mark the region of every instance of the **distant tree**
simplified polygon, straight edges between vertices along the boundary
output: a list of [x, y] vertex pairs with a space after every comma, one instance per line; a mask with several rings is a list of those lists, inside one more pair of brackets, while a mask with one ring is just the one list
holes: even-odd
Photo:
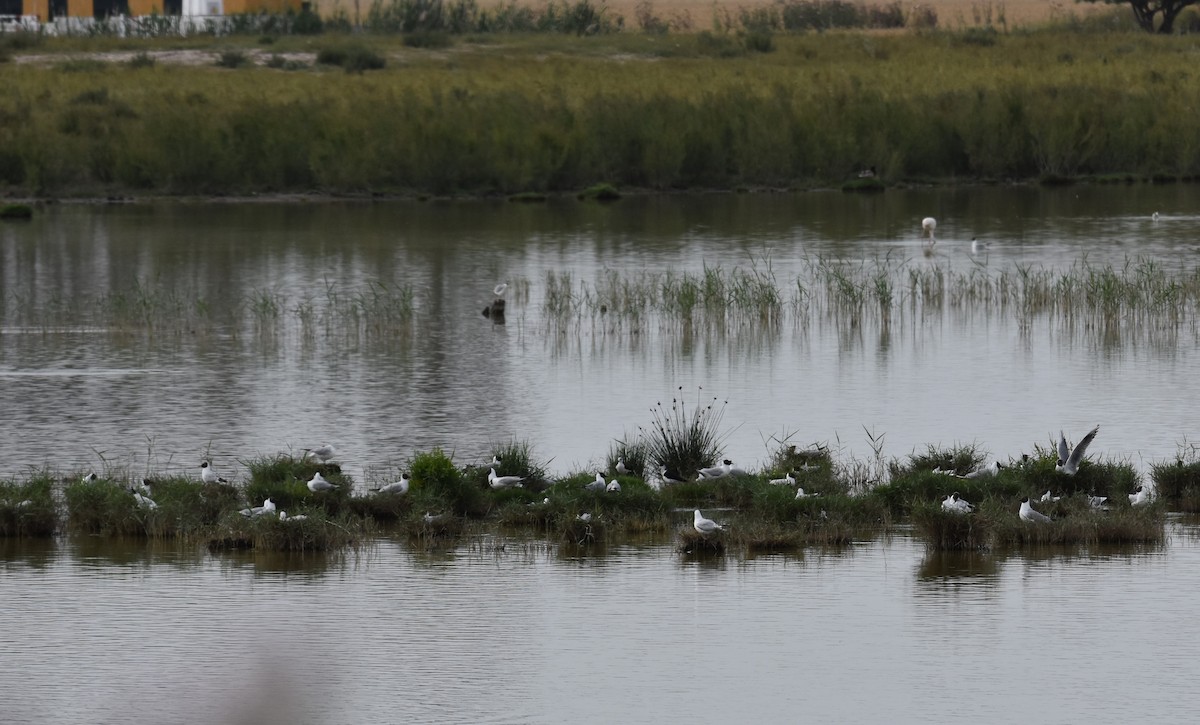
[[[1173, 32], [1175, 20], [1184, 8], [1196, 4], [1199, 0], [1082, 0], [1086, 2], [1103, 2], [1107, 4], [1129, 4], [1140, 27], [1149, 32], [1157, 32], [1163, 34], [1169, 34]], [[1155, 16], [1161, 16], [1156, 28]]]

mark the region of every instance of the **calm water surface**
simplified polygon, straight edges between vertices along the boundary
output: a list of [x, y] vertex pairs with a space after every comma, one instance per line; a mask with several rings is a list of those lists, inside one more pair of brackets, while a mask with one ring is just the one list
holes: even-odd
[[[1094, 454], [1131, 460], [1137, 467], [1174, 456], [1178, 442], [1195, 436], [1200, 416], [1190, 391], [1199, 371], [1195, 320], [1166, 328], [1129, 322], [1115, 332], [984, 309], [898, 315], [891, 324], [786, 313], [778, 324], [618, 324], [589, 317], [559, 328], [546, 323], [547, 274], [570, 274], [575, 285], [591, 284], [608, 270], [624, 275], [770, 266], [785, 295], [813, 259], [997, 274], [1020, 266], [1065, 270], [1081, 261], [1119, 265], [1139, 254], [1175, 269], [1200, 263], [1200, 199], [1189, 185], [1055, 189], [1013, 188], [896, 192], [871, 197], [826, 193], [626, 199], [614, 205], [463, 203], [55, 206], [28, 223], [0, 225], [0, 384], [5, 394], [0, 475], [13, 476], [43, 465], [67, 473], [118, 468], [133, 474], [191, 472], [208, 455], [219, 472], [240, 479], [247, 458], [331, 442], [361, 483], [390, 479], [411, 453], [441, 445], [464, 464], [486, 457], [493, 443], [525, 439], [556, 474], [602, 462], [611, 442], [650, 422], [650, 407], [682, 387], [687, 400], [726, 399], [727, 452], [750, 468], [766, 458], [771, 436], [839, 444], [849, 456], [869, 453], [866, 431], [883, 435], [885, 455], [900, 456], [929, 444], [976, 441], [999, 457], [1021, 454], [1063, 428], [1072, 439], [1100, 422]], [[416, 312], [409, 327], [372, 330], [371, 322], [321, 313], [378, 288], [411, 287]], [[152, 328], [113, 324], [113, 298], [125, 296], [122, 315], [137, 315], [139, 294], [153, 313], [178, 304], [185, 311]], [[479, 314], [500, 279], [512, 284], [507, 325], [494, 325]], [[931, 260], [920, 255], [919, 219], [938, 216], [939, 251]], [[264, 297], [280, 305], [269, 325], [254, 323]], [[975, 235], [991, 244], [985, 254], [972, 255], [968, 240]]]
[[727, 722], [1190, 722], [1200, 704], [1192, 666], [1200, 637], [1188, 626], [1200, 557], [1194, 524], [1171, 524], [1171, 542], [1163, 548], [982, 555], [931, 554], [903, 533], [837, 550], [808, 549], [803, 555], [697, 561], [679, 557], [666, 545], [610, 546], [605, 552], [574, 552], [511, 541], [499, 552], [493, 540], [438, 554], [415, 552], [386, 538], [356, 553], [304, 558], [213, 555], [91, 541], [0, 542], [7, 627], [0, 629], [0, 719], [8, 723], [302, 722], [311, 723], [470, 722], [659, 722], [697, 717]]

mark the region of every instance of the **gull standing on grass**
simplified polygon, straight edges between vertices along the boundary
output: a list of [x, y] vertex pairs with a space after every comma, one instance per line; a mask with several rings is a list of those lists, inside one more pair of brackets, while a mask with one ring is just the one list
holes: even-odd
[[100, 479], [97, 474], [93, 471], [82, 478], [82, 483], [91, 483], [95, 482]]
[[584, 486], [585, 490], [597, 492], [606, 491], [607, 483], [603, 474], [598, 472], [595, 479]]
[[1069, 475], [1075, 475], [1088, 447], [1097, 434], [1099, 428], [1097, 424], [1073, 449], [1069, 449], [1063, 433], [1060, 429], [1060, 439], [1058, 445], [1058, 451], [1059, 459], [1054, 470]]
[[1128, 494], [1129, 501], [1132, 506], [1140, 506], [1150, 502], [1150, 492], [1148, 488], [1143, 485], [1139, 485], [1134, 494]]
[[626, 465], [624, 461], [623, 457], [619, 457], [617, 463], [615, 467], [616, 472], [620, 475], [630, 475], [631, 471]]
[[218, 477], [207, 460], [202, 462], [201, 466], [200, 477], [203, 483], [209, 484], [220, 483], [229, 483], [225, 478]]
[[1033, 509], [1030, 504], [1028, 497], [1022, 499], [1019, 514], [1020, 519], [1024, 521], [1038, 523], [1047, 523], [1051, 521], [1049, 517]]
[[954, 492], [942, 502], [942, 508], [946, 511], [958, 513], [969, 513], [973, 510], [973, 506], [959, 496], [958, 492]]
[[385, 485], [378, 490], [378, 493], [387, 494], [393, 493], [403, 495], [409, 491], [409, 475], [406, 473], [401, 473], [401, 477], [398, 481]]
[[720, 531], [724, 531], [724, 527], [712, 520], [705, 518], [698, 509], [694, 511], [694, 519], [693, 526], [697, 533], [703, 536], [707, 536]]
[[325, 479], [318, 470], [307, 483], [308, 489], [312, 492], [326, 492], [338, 488], [339, 484], [332, 484]]

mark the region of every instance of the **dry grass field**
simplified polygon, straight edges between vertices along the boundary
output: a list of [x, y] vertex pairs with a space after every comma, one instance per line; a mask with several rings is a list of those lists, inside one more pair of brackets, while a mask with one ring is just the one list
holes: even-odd
[[[1068, 0], [902, 0], [901, 4], [906, 10], [920, 6], [931, 8], [937, 15], [939, 27], [948, 28], [994, 25], [998, 27], [1034, 27], [1074, 17], [1079, 17], [1114, 9], [1101, 3], [1079, 3]], [[625, 17], [627, 25], [636, 26], [635, 20], [640, 10], [648, 9], [656, 16], [670, 22], [676, 27], [704, 30], [712, 27], [714, 15], [724, 12], [735, 16], [741, 10], [773, 4], [776, 0], [609, 0], [603, 3], [612, 13]], [[319, 0], [317, 4], [319, 13], [328, 16], [343, 10], [352, 19], [355, 15], [356, 4], [354, 0]], [[357, 10], [364, 17], [371, 4], [370, 0], [358, 0]], [[503, 3], [507, 4], [508, 0], [479, 0], [479, 5], [484, 8]], [[519, 4], [525, 4], [535, 7], [545, 4], [543, 0], [518, 0]], [[873, 5], [889, 5], [891, 0], [873, 0], [862, 4]]]

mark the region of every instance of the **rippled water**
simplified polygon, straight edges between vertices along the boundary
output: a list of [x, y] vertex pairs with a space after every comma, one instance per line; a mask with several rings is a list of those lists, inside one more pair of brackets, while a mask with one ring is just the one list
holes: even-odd
[[[412, 452], [442, 445], [464, 463], [486, 457], [492, 443], [526, 439], [557, 474], [603, 459], [611, 442], [650, 422], [650, 407], [681, 387], [690, 402], [712, 395], [726, 401], [727, 452], [751, 468], [766, 457], [771, 436], [833, 443], [858, 456], [869, 453], [866, 431], [884, 435], [884, 455], [901, 456], [926, 444], [977, 441], [998, 456], [1019, 455], [1063, 428], [1070, 439], [1101, 423], [1093, 453], [1130, 459], [1137, 467], [1172, 456], [1199, 421], [1187, 391], [1199, 371], [1195, 320], [1168, 329], [1128, 321], [1118, 332], [1045, 319], [1022, 324], [1010, 313], [982, 310], [905, 313], [890, 324], [786, 313], [778, 324], [616, 325], [588, 318], [560, 328], [546, 323], [547, 274], [569, 274], [576, 285], [592, 283], [608, 269], [626, 276], [732, 267], [770, 269], [786, 294], [813, 259], [994, 274], [1020, 266], [1066, 270], [1081, 261], [1117, 265], [1142, 254], [1174, 269], [1199, 262], [1200, 203], [1189, 186], [1137, 186], [1064, 189], [984, 188], [861, 196], [830, 193], [643, 198], [606, 205], [564, 202], [530, 206], [498, 202], [353, 204], [52, 206], [29, 223], [0, 225], [0, 382], [5, 392], [0, 475], [17, 475], [40, 465], [69, 473], [115, 466], [164, 474], [192, 470], [209, 454], [219, 472], [240, 478], [246, 458], [331, 442], [359, 481], [389, 479]], [[409, 285], [416, 313], [410, 326], [383, 325], [320, 312], [381, 290], [388, 296]], [[513, 285], [506, 325], [494, 325], [479, 314], [498, 279]], [[918, 221], [930, 213], [939, 218], [937, 255], [922, 257]], [[165, 316], [151, 330], [128, 322], [140, 314]], [[282, 302], [272, 318], [256, 311], [266, 298]], [[985, 254], [969, 253], [973, 235], [991, 243]]]
[[657, 722], [698, 717], [728, 722], [1183, 722], [1192, 720], [1200, 699], [1191, 677], [1197, 637], [1185, 623], [1193, 607], [1191, 586], [1200, 558], [1195, 525], [1174, 523], [1169, 544], [1161, 548], [984, 555], [931, 554], [903, 533], [837, 550], [808, 549], [803, 555], [697, 561], [679, 557], [667, 545], [610, 546], [606, 552], [575, 552], [510, 540], [500, 552], [492, 539], [443, 553], [416, 552], [384, 538], [356, 553], [301, 558], [219, 555], [92, 541], [0, 542], [7, 627], [0, 629], [2, 718], [7, 723], [290, 722], [318, 723], [461, 722]]

